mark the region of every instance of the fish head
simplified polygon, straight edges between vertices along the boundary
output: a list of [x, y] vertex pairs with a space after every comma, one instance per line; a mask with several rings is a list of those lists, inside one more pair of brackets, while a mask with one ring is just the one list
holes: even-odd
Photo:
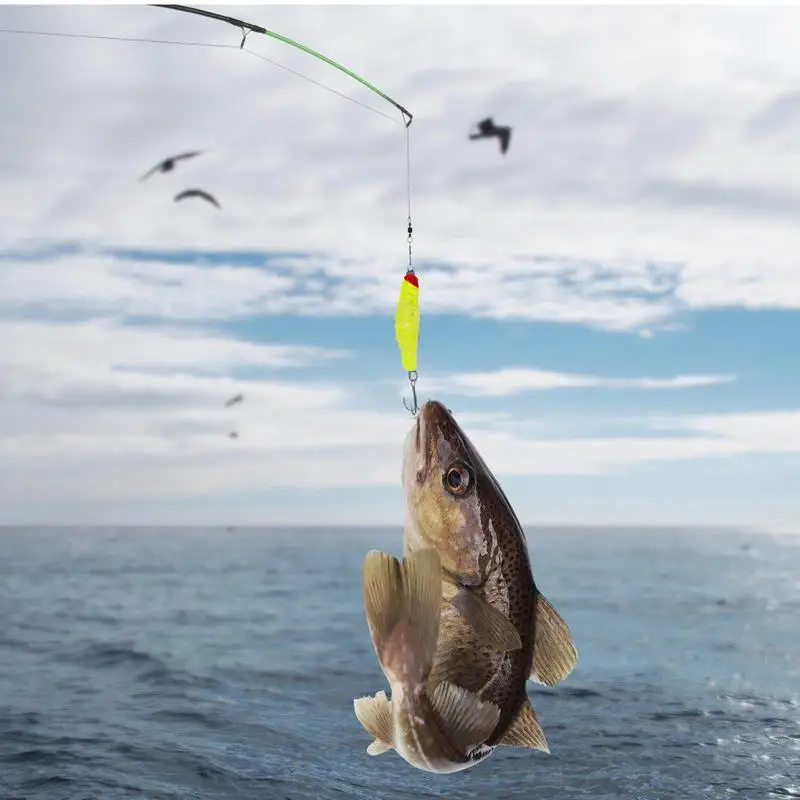
[[407, 549], [412, 550], [423, 547], [433, 547], [439, 552], [442, 568], [467, 584], [478, 584], [490, 557], [492, 516], [512, 512], [504, 495], [475, 447], [461, 428], [450, 411], [440, 402], [431, 400], [422, 406], [404, 444], [402, 477], [406, 498], [406, 513], [405, 540]]

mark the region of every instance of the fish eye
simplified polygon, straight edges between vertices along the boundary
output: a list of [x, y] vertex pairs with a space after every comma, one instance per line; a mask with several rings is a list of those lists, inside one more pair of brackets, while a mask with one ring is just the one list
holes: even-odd
[[451, 465], [444, 474], [443, 479], [443, 483], [446, 490], [451, 494], [455, 496], [462, 496], [470, 489], [474, 481], [471, 469], [465, 464], [458, 462]]

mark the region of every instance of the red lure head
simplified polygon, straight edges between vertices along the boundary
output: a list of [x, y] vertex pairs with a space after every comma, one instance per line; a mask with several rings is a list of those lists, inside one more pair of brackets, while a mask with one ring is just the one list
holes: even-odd
[[419, 282], [417, 277], [414, 272], [407, 272], [404, 277], [404, 280], [408, 282], [417, 288], [419, 288]]

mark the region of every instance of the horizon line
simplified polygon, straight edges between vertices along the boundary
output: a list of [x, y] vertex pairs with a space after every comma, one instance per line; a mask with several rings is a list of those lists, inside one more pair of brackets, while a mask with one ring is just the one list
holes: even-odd
[[[92, 530], [107, 529], [141, 530], [146, 529], [203, 530], [248, 530], [259, 531], [294, 530], [340, 532], [363, 530], [402, 530], [404, 523], [301, 523], [297, 522], [275, 523], [177, 523], [173, 522], [157, 523], [35, 523], [0, 523], [0, 531], [28, 529]], [[596, 530], [601, 531], [657, 531], [676, 530], [719, 531], [745, 533], [784, 531], [795, 527], [782, 525], [739, 525], [718, 523], [561, 523], [540, 522], [521, 525], [524, 530], [546, 529], [568, 531]]]

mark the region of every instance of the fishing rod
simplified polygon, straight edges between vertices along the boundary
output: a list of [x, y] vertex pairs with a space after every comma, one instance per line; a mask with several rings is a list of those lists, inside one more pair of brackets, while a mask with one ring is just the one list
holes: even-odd
[[387, 101], [400, 111], [408, 128], [413, 120], [413, 115], [408, 110], [395, 100], [362, 77], [321, 53], [288, 37], [259, 25], [241, 20], [237, 18], [198, 8], [177, 4], [150, 4], [151, 6], [189, 13], [224, 22], [240, 29], [243, 33], [240, 49], [244, 47], [247, 35], [251, 32], [265, 35], [294, 47], [321, 60], [348, 75]]

